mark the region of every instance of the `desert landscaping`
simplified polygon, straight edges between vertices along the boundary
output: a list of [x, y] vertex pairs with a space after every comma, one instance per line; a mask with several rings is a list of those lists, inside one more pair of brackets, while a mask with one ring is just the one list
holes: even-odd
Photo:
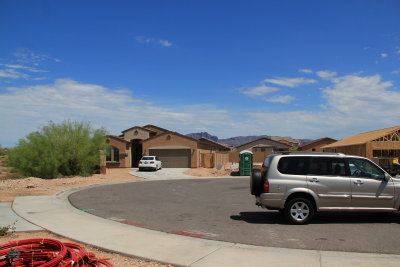
[[[63, 190], [67, 189], [95, 184], [129, 181], [140, 181], [145, 179], [133, 176], [129, 172], [136, 169], [126, 168], [107, 169], [106, 174], [97, 174], [87, 177], [76, 176], [53, 179], [44, 179], [33, 177], [23, 177], [14, 173], [10, 173], [8, 168], [2, 166], [0, 176], [0, 202], [13, 202], [15, 197], [24, 196], [30, 196], [51, 195]], [[105, 251], [86, 245], [84, 245], [87, 250], [95, 253], [98, 258], [103, 258], [108, 259], [115, 266], [168, 266], [159, 263], [125, 256], [110, 252]], [[4, 236], [0, 236], [0, 245], [11, 241], [35, 238], [50, 238], [59, 240], [63, 242], [68, 242], [83, 245], [63, 237], [58, 236], [47, 231], [41, 231], [37, 232], [10, 232]], [[225, 170], [221, 170], [201, 168], [190, 169], [185, 172], [187, 174], [202, 177], [223, 176], [227, 176], [231, 173]], [[0, 225], [0, 227], [5, 227], [5, 225]]]
[[[66, 189], [94, 184], [109, 183], [113, 182], [143, 180], [142, 178], [135, 177], [129, 174], [127, 169], [109, 169], [105, 175], [97, 174], [87, 177], [69, 177], [54, 179], [44, 179], [32, 177], [13, 179], [6, 179], [9, 177], [14, 178], [17, 174], [11, 174], [6, 172], [3, 167], [1, 175], [0, 186], [0, 202], [12, 202], [16, 196], [28, 196], [51, 195]], [[109, 259], [114, 266], [167, 266], [155, 262], [151, 262], [100, 250], [87, 245], [84, 245], [87, 250], [95, 253], [97, 257]], [[47, 231], [42, 231], [38, 232], [15, 232], [9, 233], [4, 236], [0, 236], [0, 245], [11, 241], [35, 238], [50, 238], [59, 240], [63, 242], [68, 242], [80, 244], [72, 240], [55, 235]], [[1, 228], [5, 225], [0, 225]]]

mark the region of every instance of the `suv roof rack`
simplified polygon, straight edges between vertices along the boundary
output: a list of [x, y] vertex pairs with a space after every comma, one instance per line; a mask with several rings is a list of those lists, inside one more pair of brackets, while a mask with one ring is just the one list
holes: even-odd
[[340, 153], [323, 152], [284, 152], [280, 154], [283, 155], [289, 155], [293, 154], [298, 155], [337, 155], [344, 156], [344, 154]]

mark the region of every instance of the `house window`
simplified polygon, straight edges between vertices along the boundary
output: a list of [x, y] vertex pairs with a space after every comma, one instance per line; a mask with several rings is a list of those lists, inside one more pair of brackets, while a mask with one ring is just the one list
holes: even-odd
[[114, 147], [111, 146], [106, 149], [106, 161], [119, 162], [119, 149], [115, 147]]

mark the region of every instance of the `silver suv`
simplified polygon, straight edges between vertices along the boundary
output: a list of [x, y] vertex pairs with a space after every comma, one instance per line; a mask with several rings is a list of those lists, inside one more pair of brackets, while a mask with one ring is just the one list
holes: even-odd
[[305, 224], [309, 222], [317, 211], [371, 211], [394, 212], [399, 211], [400, 199], [400, 179], [392, 177], [376, 164], [365, 158], [334, 153], [310, 153], [288, 152], [269, 155], [265, 160], [261, 169], [253, 169], [250, 178], [250, 186], [251, 192], [256, 198], [256, 205], [269, 209], [281, 211], [292, 224]]

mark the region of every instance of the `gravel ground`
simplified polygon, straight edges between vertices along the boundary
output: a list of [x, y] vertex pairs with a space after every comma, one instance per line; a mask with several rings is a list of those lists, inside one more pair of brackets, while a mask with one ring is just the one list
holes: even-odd
[[43, 179], [32, 177], [17, 179], [0, 179], [0, 202], [12, 202], [16, 196], [28, 196], [51, 195], [66, 189], [84, 186], [88, 185], [124, 181], [144, 180], [143, 179], [130, 175], [129, 171], [135, 170], [130, 168], [121, 168], [117, 169], [108, 169], [106, 175], [97, 174], [92, 176], [86, 177], [77, 176], [54, 179]]
[[[126, 168], [128, 169], [108, 169], [106, 175], [95, 175], [88, 177], [70, 177], [55, 179], [43, 179], [31, 177], [19, 179], [4, 179], [0, 180], [0, 202], [12, 202], [15, 197], [22, 196], [52, 195], [62, 190], [88, 185], [122, 181], [144, 180], [142, 178], [134, 177], [128, 173], [134, 169]], [[152, 267], [159, 266], [169, 266], [158, 263], [125, 256], [115, 253], [106, 252], [87, 245], [84, 245], [74, 241], [58, 236], [46, 231], [41, 231], [39, 232], [21, 232], [9, 233], [4, 236], [0, 236], [0, 244], [18, 240], [36, 238], [51, 238], [59, 240], [63, 242], [70, 242], [82, 245], [89, 251], [94, 252], [97, 257], [109, 259], [112, 264], [117, 267], [134, 266], [148, 266]], [[0, 227], [6, 226], [0, 222]]]
[[[15, 197], [22, 196], [29, 196], [52, 195], [62, 190], [94, 184], [109, 183], [113, 182], [143, 180], [143, 178], [136, 177], [129, 174], [129, 172], [135, 170], [130, 168], [120, 168], [116, 169], [107, 169], [107, 174], [103, 175], [99, 174], [87, 177], [69, 177], [54, 179], [42, 179], [33, 177], [14, 179], [6, 179], [7, 175], [10, 178], [10, 174], [4, 172], [3, 168], [0, 179], [0, 202], [13, 202]], [[112, 264], [117, 267], [134, 266], [147, 266], [151, 267], [160, 266], [170, 266], [158, 263], [125, 256], [115, 253], [106, 252], [87, 245], [83, 245], [87, 250], [95, 253], [97, 257], [109, 259]], [[23, 232], [9, 233], [5, 236], [0, 236], [0, 245], [11, 241], [35, 238], [53, 238], [65, 242], [80, 243], [58, 236], [46, 231], [38, 232]], [[230, 171], [201, 168], [187, 170], [186, 174], [203, 177], [229, 176]], [[0, 221], [0, 227], [4, 226]], [[16, 177], [19, 176], [12, 174]]]

